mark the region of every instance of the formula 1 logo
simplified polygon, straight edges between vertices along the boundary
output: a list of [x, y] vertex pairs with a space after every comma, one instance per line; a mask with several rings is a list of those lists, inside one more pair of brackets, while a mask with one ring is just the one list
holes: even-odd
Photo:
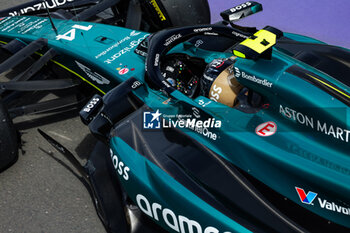
[[316, 197], [318, 194], [314, 192], [310, 191], [306, 194], [304, 190], [304, 189], [296, 187], [295, 188], [300, 199], [302, 203], [310, 205], [313, 205], [313, 202]]
[[144, 112], [143, 123], [143, 128], [146, 129], [160, 129], [161, 127], [161, 123], [160, 119], [161, 113], [160, 114], [158, 109], [156, 112]]

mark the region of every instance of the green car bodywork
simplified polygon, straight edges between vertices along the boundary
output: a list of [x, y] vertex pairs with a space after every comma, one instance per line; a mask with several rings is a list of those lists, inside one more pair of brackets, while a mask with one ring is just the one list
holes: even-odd
[[[324, 72], [293, 57], [277, 44], [273, 49], [271, 60], [265, 59], [252, 60], [239, 57], [235, 59], [235, 72], [237, 80], [244, 86], [261, 94], [268, 104], [254, 113], [246, 113], [219, 103], [202, 96], [192, 99], [176, 90], [169, 97], [160, 91], [150, 88], [145, 80], [145, 58], [135, 54], [134, 49], [150, 34], [123, 28], [87, 22], [77, 22], [53, 19], [57, 32], [56, 34], [47, 18], [25, 16], [3, 18], [0, 22], [0, 37], [3, 44], [15, 39], [28, 43], [39, 38], [48, 39], [48, 47], [57, 50], [59, 55], [53, 59], [53, 62], [74, 74], [96, 88], [102, 95], [132, 76], [142, 83], [142, 87], [132, 92], [152, 110], [162, 109], [162, 115], [182, 113], [184, 105], [192, 106], [222, 122], [221, 128], [213, 132], [204, 133], [191, 130], [181, 129], [185, 134], [288, 199], [313, 213], [340, 225], [350, 228], [350, 120], [349, 116], [350, 87]], [[123, 188], [142, 211], [169, 232], [196, 232], [211, 233], [222, 232], [247, 232], [251, 231], [225, 215], [190, 191], [177, 180], [159, 167], [138, 153], [118, 136], [110, 139], [111, 157]], [[176, 46], [170, 53], [184, 53], [190, 56], [202, 58], [208, 63], [214, 59], [231, 57], [232, 53], [215, 52], [198, 49], [186, 42]], [[268, 137], [261, 137], [256, 132], [256, 128], [266, 122], [274, 122], [277, 126], [277, 133]], [[285, 33], [284, 36], [294, 41], [324, 45], [322, 42], [303, 36]], [[318, 195], [308, 203], [303, 202], [295, 188], [304, 189], [306, 194], [310, 191]], [[300, 70], [305, 71], [303, 77], [298, 76]]]

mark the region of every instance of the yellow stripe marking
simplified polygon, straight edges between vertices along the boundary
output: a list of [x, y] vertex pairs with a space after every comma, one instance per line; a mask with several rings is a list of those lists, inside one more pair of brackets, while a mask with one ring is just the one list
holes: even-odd
[[166, 18], [162, 12], [160, 8], [155, 0], [152, 0], [150, 1], [152, 5], [158, 14], [158, 15], [161, 20], [161, 21], [165, 21], [166, 19]]
[[336, 88], [330, 85], [325, 82], [321, 81], [323, 80], [318, 79], [315, 77], [311, 75], [307, 74], [308, 76], [321, 83], [327, 86], [328, 87], [332, 88], [334, 90], [350, 99], [350, 96]]
[[54, 60], [51, 60], [51, 61], [65, 69], [70, 72], [74, 74], [80, 78], [84, 81], [91, 85], [92, 86], [103, 94], [107, 94], [104, 92], [99, 88], [93, 84], [89, 81], [84, 78], [80, 75], [67, 67], [58, 62]]
[[243, 58], [246, 58], [245, 54], [242, 53], [238, 51], [235, 50], [233, 51], [235, 56]]
[[[106, 93], [102, 91], [102, 90], [80, 75], [74, 71], [70, 69], [62, 64], [52, 59], [49, 60], [56, 64], [70, 72], [78, 77], [92, 86], [103, 94], [107, 94]], [[34, 53], [38, 54], [36, 55], [43, 56], [43, 54], [36, 52]], [[1, 41], [0, 42], [0, 43], [7, 44], [7, 42]]]

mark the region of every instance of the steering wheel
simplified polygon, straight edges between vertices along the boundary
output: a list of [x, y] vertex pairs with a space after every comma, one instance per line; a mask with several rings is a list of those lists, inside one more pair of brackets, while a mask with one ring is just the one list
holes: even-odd
[[[200, 79], [197, 71], [199, 67], [195, 67], [194, 63], [191, 61], [197, 58], [195, 58], [182, 54], [170, 54], [165, 56], [164, 62], [162, 62], [161, 67], [162, 74], [165, 79], [171, 86], [180, 91], [189, 97], [192, 98], [197, 92], [199, 85], [199, 81]], [[203, 59], [197, 59], [202, 60]]]
[[[200, 26], [191, 26], [187, 27], [170, 29], [161, 31], [151, 36], [148, 42], [148, 54], [146, 60], [146, 75], [151, 86], [165, 91], [169, 95], [178, 88], [172, 84], [170, 80], [163, 76], [161, 68], [161, 63], [164, 59], [164, 57], [167, 53], [169, 51], [177, 45], [193, 37], [201, 35], [208, 36], [221, 36], [231, 38], [237, 41], [242, 41], [251, 35], [246, 33], [230, 27], [217, 25], [202, 25]], [[189, 94], [183, 93], [189, 96], [194, 93]], [[198, 86], [198, 79], [196, 84]]]

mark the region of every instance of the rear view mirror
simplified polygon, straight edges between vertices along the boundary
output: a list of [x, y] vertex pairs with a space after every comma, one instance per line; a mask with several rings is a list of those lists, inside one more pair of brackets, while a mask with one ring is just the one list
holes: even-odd
[[225, 11], [224, 11], [221, 13], [220, 14], [223, 19], [224, 20], [233, 23], [237, 21], [250, 15], [254, 14], [263, 10], [262, 6], [260, 3], [252, 1], [248, 1], [248, 2], [241, 4]]

